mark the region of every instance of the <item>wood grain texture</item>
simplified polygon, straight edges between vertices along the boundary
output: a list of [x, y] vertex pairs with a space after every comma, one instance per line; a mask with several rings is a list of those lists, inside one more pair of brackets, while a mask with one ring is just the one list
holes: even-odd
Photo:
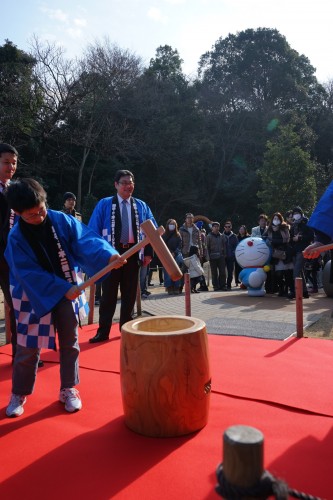
[[142, 223], [141, 227], [149, 241], [154, 250], [157, 254], [161, 262], [163, 267], [169, 275], [174, 282], [182, 278], [182, 274], [178, 265], [164, 241], [161, 237], [159, 233], [155, 228], [151, 220], [147, 220]]
[[[250, 488], [257, 484], [260, 480], [263, 472], [263, 449], [264, 437], [261, 431], [252, 427], [241, 425], [236, 425], [228, 428], [224, 433], [223, 438], [224, 451], [223, 449], [223, 468], [225, 477], [228, 483], [234, 486], [242, 488]], [[241, 497], [245, 500], [249, 500], [253, 497]]]
[[195, 318], [188, 318], [184, 316], [166, 317], [158, 316], [153, 318], [143, 318], [126, 323], [122, 328], [120, 356], [120, 374], [122, 397], [126, 425], [134, 431], [147, 436], [162, 437], [180, 436], [199, 430], [207, 424], [209, 407], [211, 378], [210, 373], [207, 335], [204, 322]]

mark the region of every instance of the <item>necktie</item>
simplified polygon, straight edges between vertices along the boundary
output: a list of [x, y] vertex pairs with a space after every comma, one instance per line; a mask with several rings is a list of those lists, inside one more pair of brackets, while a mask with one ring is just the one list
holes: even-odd
[[121, 225], [122, 223], [121, 230], [121, 235], [120, 242], [123, 244], [128, 244], [129, 234], [129, 224], [127, 208], [127, 201], [123, 199], [122, 204], [122, 210]]

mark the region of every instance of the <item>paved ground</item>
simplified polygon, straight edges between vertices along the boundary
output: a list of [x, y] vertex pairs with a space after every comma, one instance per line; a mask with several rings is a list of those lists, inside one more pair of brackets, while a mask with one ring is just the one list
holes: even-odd
[[[205, 321], [208, 333], [215, 334], [234, 335], [283, 340], [296, 333], [296, 317], [295, 300], [291, 301], [286, 298], [281, 298], [275, 295], [267, 295], [263, 297], [249, 297], [246, 291], [235, 287], [230, 292], [203, 292], [199, 294], [191, 294], [191, 316], [199, 318]], [[142, 316], [153, 315], [185, 315], [185, 295], [168, 295], [162, 286], [156, 284], [148, 289], [152, 294], [146, 299], [141, 300]], [[328, 297], [321, 291], [307, 299], [303, 299], [303, 319], [304, 327], [316, 321], [324, 314], [330, 314], [333, 307], [332, 299]], [[5, 342], [4, 325], [3, 319], [0, 323], [0, 346]], [[118, 301], [114, 320], [118, 322], [120, 305]], [[98, 321], [98, 307], [94, 309], [94, 323]]]
[[[295, 300], [291, 301], [286, 298], [281, 298], [276, 295], [267, 295], [263, 297], [250, 297], [245, 290], [236, 287], [228, 292], [203, 292], [199, 294], [191, 294], [191, 315], [205, 321], [208, 333], [217, 334], [250, 336], [252, 337], [284, 340], [296, 332], [296, 311]], [[154, 315], [185, 315], [185, 296], [170, 296], [165, 293], [163, 287], [155, 286], [148, 290], [153, 292], [148, 299], [142, 300], [142, 310], [144, 314]], [[305, 327], [319, 319], [322, 314], [330, 314], [333, 307], [332, 299], [326, 297], [323, 291], [303, 301], [303, 323]]]

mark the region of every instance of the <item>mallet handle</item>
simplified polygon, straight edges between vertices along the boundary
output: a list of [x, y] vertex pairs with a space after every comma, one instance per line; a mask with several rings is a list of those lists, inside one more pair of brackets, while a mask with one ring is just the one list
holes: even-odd
[[[78, 286], [79, 290], [81, 291], [88, 287], [92, 285], [99, 279], [116, 267], [116, 262], [111, 262], [95, 274], [85, 281]], [[136, 253], [142, 248], [151, 242], [150, 241], [149, 238], [145, 238], [136, 244], [121, 255], [125, 259], [127, 259]], [[165, 231], [162, 225], [155, 230], [160, 234], [160, 236], [164, 234]]]
[[310, 255], [314, 253], [320, 253], [333, 249], [333, 243], [328, 244], [319, 246], [318, 246], [312, 249], [309, 253], [304, 251], [303, 250], [303, 254], [305, 255], [305, 258], [307, 254]]
[[163, 267], [167, 273], [171, 278], [174, 281], [181, 279], [183, 275], [179, 267], [171, 253], [165, 242], [158, 233], [155, 228], [151, 220], [148, 219], [141, 224], [142, 229], [149, 240]]

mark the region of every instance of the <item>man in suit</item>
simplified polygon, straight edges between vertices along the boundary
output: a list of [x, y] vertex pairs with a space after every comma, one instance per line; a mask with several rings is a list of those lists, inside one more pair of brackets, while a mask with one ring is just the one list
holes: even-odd
[[16, 171], [18, 157], [18, 153], [14, 147], [8, 144], [2, 143], [0, 145], [0, 285], [6, 302], [9, 308], [9, 315], [11, 335], [12, 351], [14, 357], [16, 350], [16, 323], [10, 291], [9, 278], [9, 268], [4, 256], [4, 253], [7, 243], [8, 234], [15, 221], [15, 217], [14, 212], [10, 210], [6, 199], [5, 194], [10, 182]]
[[[146, 203], [132, 196], [134, 189], [134, 174], [128, 170], [117, 170], [115, 177], [115, 188], [117, 192], [115, 196], [104, 198], [97, 203], [88, 225], [104, 238], [121, 254], [133, 246], [142, 239], [140, 224], [149, 219], [157, 226], [156, 222], [150, 209]], [[127, 259], [127, 263], [120, 269], [112, 270], [110, 274], [102, 283], [102, 292], [99, 310], [99, 327], [95, 336], [88, 341], [92, 343], [108, 340], [117, 301], [119, 285], [121, 294], [120, 327], [126, 322], [133, 319], [132, 314], [136, 298], [138, 279], [138, 272], [141, 261], [145, 266], [147, 259], [151, 260], [150, 256], [144, 257], [142, 252], [135, 254]], [[140, 261], [140, 254], [143, 256]]]

